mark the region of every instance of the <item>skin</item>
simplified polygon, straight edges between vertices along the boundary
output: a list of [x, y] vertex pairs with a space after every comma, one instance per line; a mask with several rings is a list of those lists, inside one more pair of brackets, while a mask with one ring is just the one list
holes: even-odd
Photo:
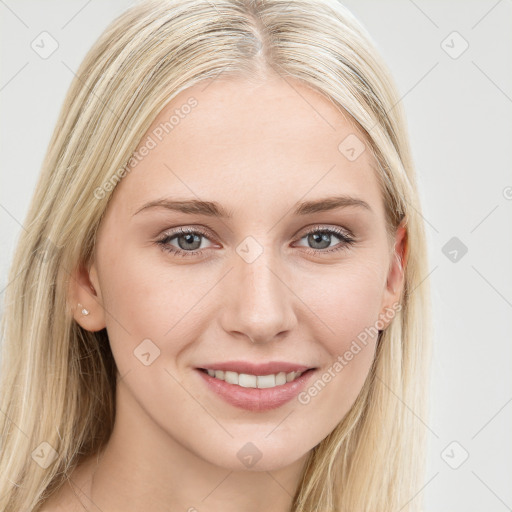
[[[75, 510], [130, 511], [288, 511], [309, 451], [335, 428], [354, 402], [368, 374], [375, 353], [376, 337], [369, 338], [366, 345], [307, 406], [295, 400], [265, 413], [236, 409], [208, 390], [194, 368], [208, 362], [232, 360], [289, 361], [317, 367], [320, 376], [366, 327], [372, 326], [401, 297], [406, 247], [405, 227], [399, 227], [393, 242], [386, 236], [384, 206], [369, 149], [350, 162], [337, 148], [349, 133], [365, 138], [353, 122], [320, 94], [289, 78], [270, 76], [258, 82], [233, 77], [202, 83], [182, 92], [164, 108], [141, 141], [193, 95], [199, 103], [117, 186], [99, 230], [95, 258], [88, 267], [78, 267], [70, 286], [70, 299], [85, 306], [91, 312], [85, 317], [76, 307], [74, 317], [83, 328], [94, 332], [106, 327], [120, 376], [117, 391], [117, 413], [114, 432], [103, 453], [78, 467], [71, 476], [84, 507], [66, 487], [54, 502]], [[134, 215], [146, 202], [170, 196], [215, 201], [233, 213], [231, 220], [151, 208]], [[155, 242], [179, 227], [202, 228], [208, 236], [200, 235], [202, 254], [182, 259], [165, 251]], [[354, 206], [294, 217], [294, 203], [329, 197], [341, 193], [366, 201], [372, 210]], [[355, 243], [336, 252], [324, 252], [344, 242], [334, 234], [321, 247], [306, 235], [319, 224], [321, 229], [338, 227], [355, 235]], [[147, 367], [134, 356], [134, 349], [147, 337], [160, 349], [160, 355]], [[254, 261], [248, 264], [235, 250], [248, 235], [256, 239], [264, 252]], [[256, 445], [263, 457], [251, 469], [243, 466], [236, 454], [248, 441]], [[187, 245], [182, 236], [167, 243], [176, 250]]]

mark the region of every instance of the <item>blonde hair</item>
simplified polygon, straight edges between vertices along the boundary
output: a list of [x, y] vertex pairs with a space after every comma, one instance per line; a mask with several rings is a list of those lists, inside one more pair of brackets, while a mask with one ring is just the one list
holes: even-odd
[[[0, 395], [1, 402], [0, 509], [4, 511], [38, 510], [46, 498], [61, 486], [75, 466], [104, 447], [112, 431], [115, 413], [116, 368], [105, 329], [94, 333], [82, 329], [74, 319], [66, 300], [71, 272], [80, 263], [88, 263], [94, 250], [95, 234], [113, 190], [99, 201], [95, 192], [126, 164], [159, 111], [181, 91], [203, 80], [223, 76], [264, 77], [269, 70], [298, 80], [323, 94], [342, 112], [347, 112], [363, 131], [378, 165], [375, 170], [383, 195], [390, 234], [402, 220], [406, 221], [408, 249], [402, 305], [391, 324], [381, 332], [373, 365], [359, 396], [339, 425], [310, 452], [292, 507], [292, 512], [337, 511], [345, 512], [418, 510], [415, 495], [423, 485], [426, 429], [418, 419], [427, 416], [427, 396], [430, 359], [430, 306], [426, 241], [404, 116], [395, 85], [367, 32], [347, 9], [334, 0], [151, 0], [133, 6], [111, 23], [86, 55], [67, 94], [57, 122], [12, 263], [2, 319], [3, 346]], [[56, 450], [55, 459], [46, 469], [34, 461], [43, 441]]]

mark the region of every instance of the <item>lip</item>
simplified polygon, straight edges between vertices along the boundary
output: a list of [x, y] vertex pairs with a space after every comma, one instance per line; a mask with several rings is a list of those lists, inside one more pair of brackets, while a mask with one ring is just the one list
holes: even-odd
[[[214, 377], [210, 377], [207, 373], [198, 368], [195, 370], [203, 380], [209, 389], [214, 392], [221, 398], [232, 406], [254, 412], [263, 412], [278, 408], [290, 401], [302, 391], [312, 376], [316, 373], [316, 369], [308, 369], [305, 366], [305, 370], [296, 370], [305, 372], [302, 375], [293, 381], [273, 388], [247, 388], [234, 384], [230, 384]], [[270, 374], [265, 372], [255, 375], [263, 375]], [[230, 370], [224, 366], [227, 371], [237, 371], [235, 370]], [[216, 369], [209, 366], [208, 369]], [[296, 371], [292, 369], [289, 371]]]
[[264, 375], [276, 374], [282, 372], [288, 373], [294, 371], [299, 372], [303, 372], [314, 367], [294, 363], [277, 361], [257, 364], [247, 361], [232, 361], [228, 362], [211, 363], [198, 368], [205, 369], [231, 371], [241, 374], [240, 373], [263, 376]]

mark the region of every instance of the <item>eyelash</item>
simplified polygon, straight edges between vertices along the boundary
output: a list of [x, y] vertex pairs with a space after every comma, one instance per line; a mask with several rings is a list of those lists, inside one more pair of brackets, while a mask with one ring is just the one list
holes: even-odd
[[[204, 251], [204, 249], [200, 249], [193, 251], [186, 251], [169, 247], [169, 243], [172, 239], [189, 234], [200, 235], [208, 239], [208, 234], [200, 229], [196, 228], [182, 228], [170, 234], [167, 234], [162, 238], [156, 242], [161, 248], [161, 249], [178, 257], [193, 257]], [[337, 228], [326, 228], [318, 226], [307, 232], [298, 240], [300, 240], [314, 233], [324, 233], [336, 236], [342, 240], [341, 245], [333, 248], [323, 250], [304, 247], [306, 253], [315, 255], [329, 253], [337, 252], [348, 248], [355, 243], [355, 239], [348, 235], [343, 231]]]

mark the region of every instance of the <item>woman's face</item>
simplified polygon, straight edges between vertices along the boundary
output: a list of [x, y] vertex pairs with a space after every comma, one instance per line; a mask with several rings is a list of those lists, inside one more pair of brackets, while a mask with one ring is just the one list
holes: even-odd
[[[91, 311], [88, 316], [75, 315], [84, 328], [95, 331], [106, 327], [119, 373], [117, 421], [124, 421], [127, 429], [150, 425], [168, 439], [204, 460], [223, 468], [268, 470], [283, 467], [298, 460], [328, 435], [345, 416], [362, 388], [375, 355], [376, 331], [391, 322], [404, 277], [386, 235], [384, 205], [373, 168], [372, 156], [360, 130], [323, 97], [293, 79], [271, 78], [258, 84], [237, 78], [204, 82], [180, 93], [157, 117], [139, 145], [137, 163], [119, 182], [97, 234], [97, 250], [92, 265], [78, 276], [77, 300]], [[298, 381], [282, 382], [295, 366], [310, 369]], [[202, 369], [230, 370], [227, 382], [207, 375]], [[400, 227], [396, 236], [396, 252], [403, 257], [405, 231]], [[254, 366], [275, 361], [275, 367], [261, 368]]]

